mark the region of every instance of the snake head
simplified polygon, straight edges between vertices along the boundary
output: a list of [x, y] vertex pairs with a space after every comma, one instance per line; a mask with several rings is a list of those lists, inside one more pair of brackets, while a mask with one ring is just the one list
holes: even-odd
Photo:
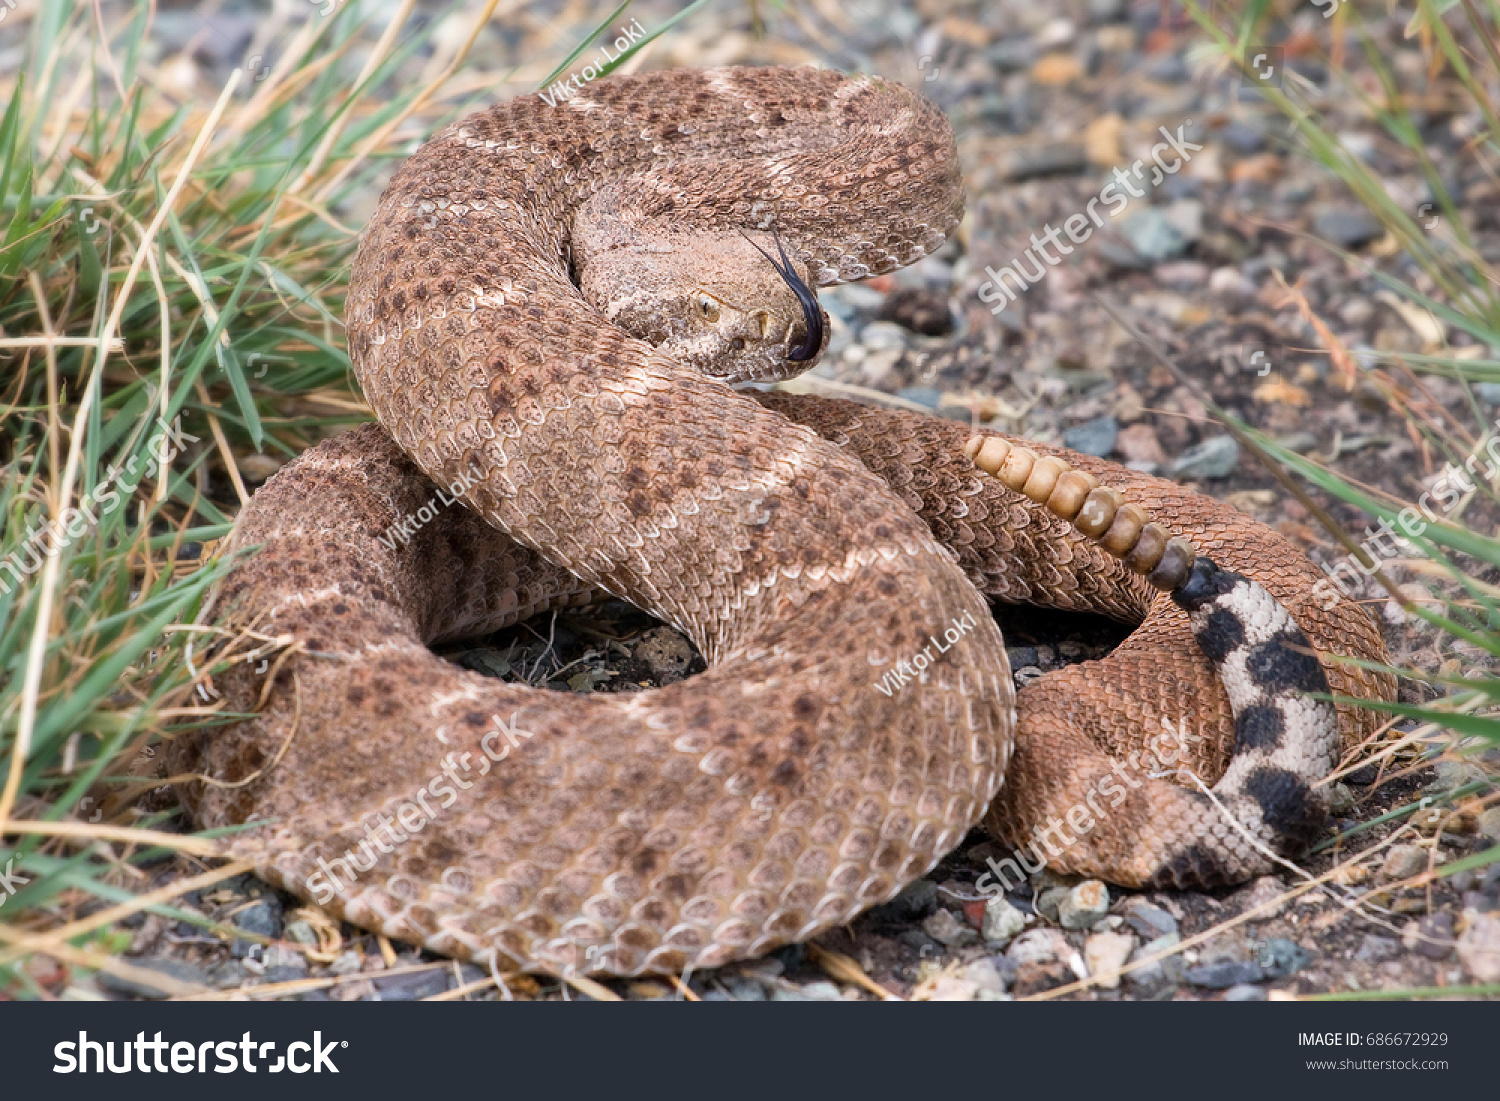
[[817, 303], [811, 266], [798, 262], [777, 237], [765, 233], [767, 249], [744, 233], [661, 233], [647, 247], [637, 238], [624, 246], [593, 251], [581, 272], [580, 286], [584, 294], [603, 314], [634, 336], [647, 341], [680, 364], [731, 383], [770, 381], [794, 377], [815, 365], [826, 346], [829, 328], [826, 314]]

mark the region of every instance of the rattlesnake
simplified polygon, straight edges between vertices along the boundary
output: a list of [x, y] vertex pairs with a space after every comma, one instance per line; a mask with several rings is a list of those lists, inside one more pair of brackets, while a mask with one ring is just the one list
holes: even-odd
[[[816, 362], [822, 316], [805, 287], [879, 274], [931, 252], [957, 227], [963, 196], [953, 135], [937, 109], [897, 84], [815, 70], [734, 69], [599, 80], [556, 108], [526, 96], [448, 126], [398, 169], [364, 233], [346, 305], [351, 362], [381, 421], [312, 448], [265, 484], [239, 516], [226, 550], [254, 548], [212, 595], [201, 618], [232, 636], [280, 639], [276, 659], [232, 664], [215, 678], [231, 709], [254, 717], [177, 738], [169, 753], [191, 818], [204, 827], [268, 820], [227, 840], [225, 853], [254, 858], [260, 875], [358, 925], [505, 969], [630, 974], [719, 965], [836, 927], [926, 872], [979, 821], [1018, 841], [1087, 800], [1099, 778], [1168, 723], [1183, 736], [1181, 765], [1213, 784], [1236, 747], [1231, 697], [1191, 635], [1187, 613], [1069, 523], [965, 458], [966, 428], [951, 422], [780, 392], [735, 392], [725, 381], [783, 378]], [[1238, 697], [1240, 751], [1212, 801], [1181, 776], [1137, 779], [1053, 865], [1132, 885], [1215, 884], [1256, 875], [1315, 826], [1323, 804], [1308, 782], [1333, 761], [1332, 711], [1295, 695], [1324, 682], [1265, 589], [1287, 605], [1315, 648], [1379, 661], [1383, 646], [1368, 616], [1347, 602], [1325, 611], [1306, 599], [1318, 572], [1284, 539], [1225, 505], [1096, 459], [1038, 447], [1107, 482], [1242, 579], [1200, 563], [1177, 594]], [[621, 596], [687, 632], [709, 661], [707, 672], [655, 691], [571, 695], [485, 679], [435, 657], [426, 646], [608, 595]], [[1144, 623], [1113, 655], [1045, 677], [1016, 696], [988, 598], [1097, 612]], [[1390, 695], [1390, 680], [1325, 662], [1334, 690]], [[1321, 734], [1243, 718], [1257, 703], [1291, 720], [1324, 709]], [[1275, 635], [1279, 667], [1247, 672], [1246, 657]], [[1370, 729], [1370, 719], [1340, 711], [1345, 734]]]

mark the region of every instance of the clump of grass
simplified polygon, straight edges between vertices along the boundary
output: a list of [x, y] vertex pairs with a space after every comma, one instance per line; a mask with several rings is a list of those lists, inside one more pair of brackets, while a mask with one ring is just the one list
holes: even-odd
[[[149, 891], [174, 851], [186, 858], [212, 851], [205, 839], [163, 833], [174, 799], [140, 797], [161, 783], [152, 755], [157, 741], [191, 725], [226, 722], [208, 669], [185, 653], [203, 597], [232, 564], [211, 554], [249, 490], [239, 468], [253, 457], [265, 470], [370, 413], [352, 386], [340, 328], [348, 265], [359, 231], [339, 215], [432, 130], [492, 93], [479, 81], [465, 98], [443, 90], [500, 2], [453, 3], [446, 14], [472, 16], [466, 38], [436, 42], [439, 18], [408, 26], [413, 6], [351, 1], [289, 27], [273, 64], [238, 70], [214, 102], [184, 102], [150, 57], [153, 5], [141, 0], [126, 21], [105, 27], [87, 0], [57, 0], [27, 23], [13, 16], [6, 32], [26, 35], [24, 64], [7, 88], [0, 126], [0, 867], [15, 890], [0, 897], [0, 995], [49, 996], [23, 965], [36, 950], [77, 967], [131, 972], [117, 956], [130, 942], [112, 920], [140, 908], [205, 925], [204, 918], [170, 906], [172, 896], [241, 870], [232, 866]], [[431, 78], [417, 84], [395, 78], [405, 63], [424, 56]]]
[[[1402, 418], [1428, 478], [1450, 464], [1459, 469], [1500, 432], [1474, 391], [1474, 384], [1500, 382], [1500, 271], [1475, 240], [1448, 185], [1444, 167], [1432, 161], [1412, 106], [1356, 4], [1346, 0], [1330, 8], [1332, 19], [1314, 18], [1315, 34], [1297, 25], [1299, 46], [1321, 42], [1329, 86], [1322, 90], [1283, 63], [1280, 82], [1254, 82], [1247, 60], [1308, 14], [1265, 0], [1235, 7], [1184, 2], [1206, 35], [1203, 57], [1236, 80], [1241, 71], [1286, 118], [1293, 152], [1318, 162], [1379, 220], [1389, 236], [1377, 252], [1395, 259], [1386, 265], [1325, 245], [1395, 296], [1397, 311], [1438, 336], [1438, 346], [1422, 354], [1345, 348], [1293, 287], [1287, 290], [1321, 340], [1337, 377], [1381, 396]], [[1351, 558], [1368, 566], [1396, 604], [1463, 656], [1436, 669], [1408, 667], [1395, 670], [1420, 688], [1424, 703], [1359, 702], [1407, 722], [1402, 737], [1362, 749], [1365, 761], [1430, 764], [1433, 748], [1446, 734], [1449, 756], [1495, 771], [1478, 753], [1500, 745], [1500, 678], [1494, 673], [1500, 656], [1500, 543], [1493, 526], [1500, 499], [1500, 470], [1486, 460], [1459, 502], [1435, 511], [1390, 491], [1356, 482], [1239, 424], [1265, 452], [1323, 493], [1410, 538], [1403, 566], [1423, 582], [1396, 586], [1378, 567], [1380, 558], [1332, 525]], [[1500, 117], [1489, 93], [1500, 79], [1500, 5], [1491, 0], [1421, 0], [1404, 33], [1420, 45], [1431, 76], [1470, 97], [1481, 122], [1461, 155], [1493, 178], [1500, 146]], [[1318, 105], [1330, 99], [1357, 105], [1383, 132], [1429, 189], [1425, 206], [1395, 193], [1383, 175], [1345, 145]], [[1424, 828], [1437, 827], [1432, 844], [1457, 817], [1472, 819], [1500, 800], [1500, 785], [1478, 779], [1442, 796]], [[1431, 396], [1426, 378], [1456, 379], [1464, 396], [1461, 408], [1446, 407]], [[1438, 869], [1450, 873], [1500, 860], [1498, 847]], [[1362, 62], [1357, 75], [1344, 62], [1351, 51]]]

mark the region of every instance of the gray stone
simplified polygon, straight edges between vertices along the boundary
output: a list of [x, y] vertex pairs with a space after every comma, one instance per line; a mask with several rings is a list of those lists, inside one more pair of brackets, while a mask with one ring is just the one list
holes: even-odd
[[899, 325], [889, 321], [875, 321], [864, 326], [859, 332], [859, 343], [871, 351], [892, 348], [905, 348], [909, 333]]
[[1474, 389], [1481, 400], [1490, 405], [1500, 405], [1500, 382], [1482, 382], [1474, 384]]
[[1008, 663], [1012, 669], [1016, 669], [1027, 666], [1040, 666], [1037, 648], [1024, 646], [1006, 647]]
[[1352, 792], [1347, 785], [1341, 782], [1336, 782], [1328, 786], [1329, 811], [1334, 814], [1340, 814], [1354, 808], [1356, 801]]
[[1115, 416], [1107, 415], [1086, 422], [1067, 429], [1063, 432], [1063, 445], [1071, 449], [1086, 454], [1102, 458], [1107, 456], [1113, 452], [1119, 432], [1119, 425]]
[[375, 993], [371, 1000], [389, 1002], [418, 1000], [444, 992], [449, 988], [451, 972], [446, 968], [430, 971], [402, 974], [383, 978], [372, 977]]
[[1099, 880], [1088, 880], [1071, 889], [1059, 904], [1058, 921], [1064, 928], [1077, 930], [1091, 927], [1108, 913], [1110, 902], [1108, 888]]
[[[1181, 982], [1184, 964], [1180, 955], [1173, 955], [1131, 970], [1124, 975], [1126, 983], [1145, 992], [1168, 990]], [[1155, 939], [1138, 948], [1132, 957], [1132, 961], [1138, 961], [1175, 947], [1180, 943], [1180, 935], [1174, 932]]]
[[1360, 962], [1377, 963], [1396, 958], [1400, 954], [1401, 946], [1399, 941], [1393, 938], [1366, 933], [1354, 958]]
[[972, 942], [978, 939], [974, 930], [965, 924], [949, 910], [940, 908], [922, 922], [922, 929], [926, 934], [942, 944], [953, 947]]
[[831, 297], [837, 297], [848, 307], [851, 315], [862, 313], [873, 313], [878, 310], [884, 301], [885, 295], [871, 287], [860, 284], [844, 284], [823, 293]]
[[1313, 215], [1313, 230], [1315, 234], [1343, 248], [1353, 249], [1384, 236], [1385, 230], [1379, 220], [1363, 207], [1355, 206], [1323, 207]]
[[1062, 901], [1070, 892], [1072, 888], [1059, 886], [1047, 888], [1036, 897], [1036, 912], [1047, 920], [1055, 922], [1059, 920], [1059, 911]]
[[1446, 759], [1442, 759], [1433, 764], [1436, 780], [1427, 786], [1427, 791], [1435, 793], [1446, 793], [1471, 784], [1487, 782], [1489, 778], [1484, 769], [1472, 762]]
[[[210, 976], [201, 968], [186, 961], [168, 958], [126, 958], [125, 962], [135, 968], [162, 976], [169, 980], [206, 990], [211, 986]], [[105, 990], [135, 998], [155, 1000], [171, 997], [176, 992], [152, 984], [149, 979], [127, 978], [101, 970], [96, 977], [97, 984]]]
[[1190, 70], [1182, 57], [1175, 53], [1162, 56], [1149, 64], [1147, 71], [1150, 79], [1164, 83], [1177, 84], [1186, 82], [1191, 76]]
[[1168, 216], [1164, 208], [1147, 206], [1129, 215], [1120, 224], [1120, 230], [1136, 254], [1148, 262], [1156, 262], [1180, 255], [1191, 243], [1189, 237], [1176, 226]]
[[1248, 155], [1257, 153], [1264, 149], [1267, 141], [1266, 135], [1259, 129], [1237, 119], [1231, 121], [1222, 128], [1219, 135], [1226, 145], [1239, 155]]
[[328, 966], [329, 973], [339, 975], [349, 975], [359, 973], [362, 969], [362, 961], [359, 953], [351, 949], [343, 952]]
[[1403, 880], [1419, 874], [1427, 868], [1428, 860], [1427, 850], [1419, 846], [1410, 844], [1399, 844], [1392, 847], [1387, 853], [1381, 869], [1381, 876], [1387, 880]]
[[292, 978], [306, 977], [309, 969], [307, 958], [301, 953], [289, 948], [274, 944], [265, 948], [260, 960], [265, 964], [267, 981], [272, 981], [270, 975], [273, 970]]
[[[271, 896], [265, 896], [232, 915], [231, 922], [236, 929], [274, 940], [280, 933], [282, 917], [280, 902]], [[237, 937], [230, 948], [234, 957], [244, 957], [252, 953], [255, 942]]]
[[1272, 938], [1257, 946], [1254, 960], [1268, 979], [1277, 979], [1289, 976], [1304, 968], [1313, 961], [1313, 955], [1296, 943], [1286, 938]]
[[1141, 899], [1132, 899], [1127, 905], [1124, 913], [1127, 923], [1144, 938], [1151, 940], [1178, 932], [1178, 923], [1170, 913]]
[[986, 942], [1001, 947], [1025, 929], [1025, 916], [1002, 895], [990, 899], [987, 903], [983, 919], [981, 933]]
[[308, 921], [298, 920], [287, 924], [285, 931], [286, 938], [297, 943], [316, 947], [319, 942], [316, 930]]
[[1479, 833], [1490, 841], [1500, 843], [1500, 806], [1495, 806], [1486, 810], [1478, 817], [1477, 826]]
[[763, 985], [753, 980], [741, 978], [726, 982], [726, 988], [729, 994], [735, 1001], [748, 1002], [762, 1002], [767, 1000], [767, 994]]
[[1182, 479], [1209, 479], [1225, 477], [1234, 471], [1239, 462], [1239, 444], [1227, 434], [1208, 438], [1184, 452], [1170, 464], [1169, 471], [1175, 477]]
[[1075, 175], [1084, 171], [1089, 164], [1085, 147], [1081, 143], [1069, 142], [1055, 142], [1039, 145], [1016, 147], [1006, 160], [1003, 170], [1005, 180], [1013, 182], [1036, 178], [1063, 175]]
[[941, 402], [943, 392], [933, 387], [908, 387], [898, 391], [896, 396], [933, 411], [937, 410]]
[[1500, 916], [1468, 911], [1464, 915], [1468, 926], [1457, 942], [1457, 952], [1459, 960], [1470, 979], [1479, 984], [1491, 984], [1500, 983]]
[[1226, 989], [1223, 1000], [1235, 1002], [1252, 1001], [1267, 1001], [1268, 993], [1264, 988], [1249, 984], [1239, 984]]
[[1168, 223], [1174, 228], [1190, 243], [1199, 240], [1202, 234], [1204, 211], [1204, 204], [1201, 200], [1185, 198], [1172, 201], [1164, 209]]
[[1442, 961], [1448, 959], [1453, 952], [1454, 920], [1452, 913], [1441, 911], [1428, 916], [1409, 926], [1402, 940], [1408, 948], [1427, 959]]
[[1030, 36], [1017, 36], [1000, 41], [989, 48], [987, 55], [991, 64], [1001, 73], [1010, 73], [1026, 71], [1034, 64], [1037, 58], [1037, 50]]
[[1257, 962], [1224, 960], [1219, 962], [1190, 967], [1183, 973], [1183, 978], [1188, 984], [1212, 989], [1227, 989], [1233, 986], [1263, 981], [1266, 976]]
[[214, 986], [219, 989], [232, 989], [240, 987], [253, 980], [264, 977], [255, 975], [246, 968], [241, 960], [229, 959], [213, 969], [211, 979]]

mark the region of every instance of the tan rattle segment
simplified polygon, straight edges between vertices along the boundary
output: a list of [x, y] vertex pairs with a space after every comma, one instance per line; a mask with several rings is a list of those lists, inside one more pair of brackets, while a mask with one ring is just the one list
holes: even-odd
[[1169, 592], [1186, 582], [1197, 552], [1188, 540], [1174, 536], [1153, 521], [1141, 506], [1124, 502], [1118, 490], [1100, 485], [1096, 476], [1071, 468], [1065, 461], [1054, 456], [1039, 456], [1028, 448], [1015, 446], [1000, 437], [975, 435], [965, 444], [965, 454], [977, 467], [999, 479], [1006, 487], [1027, 497], [1067, 521], [1157, 588]]

